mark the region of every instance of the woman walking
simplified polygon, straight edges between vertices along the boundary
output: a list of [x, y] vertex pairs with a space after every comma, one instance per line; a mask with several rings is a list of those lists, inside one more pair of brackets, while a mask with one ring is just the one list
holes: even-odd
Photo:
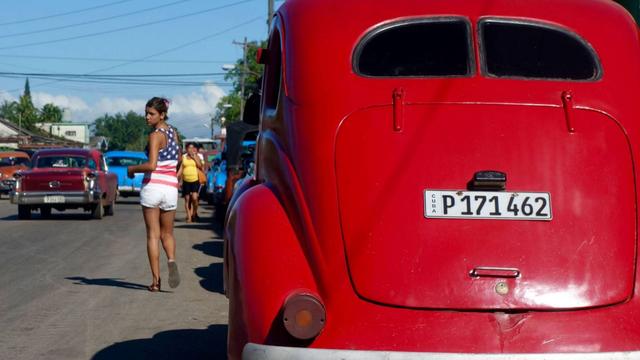
[[166, 123], [169, 101], [163, 98], [155, 97], [147, 102], [145, 110], [146, 123], [154, 130], [149, 134], [147, 149], [148, 161], [142, 164], [128, 167], [128, 176], [133, 177], [135, 173], [144, 172], [144, 177], [140, 197], [147, 234], [147, 251], [152, 274], [152, 283], [148, 287], [149, 291], [156, 292], [161, 290], [159, 242], [161, 242], [168, 260], [169, 278], [169, 287], [176, 288], [181, 283], [177, 265], [175, 261], [175, 239], [173, 233], [174, 222], [178, 196], [178, 183], [176, 169], [180, 153], [177, 135], [174, 129]]
[[198, 172], [202, 170], [204, 166], [194, 143], [188, 143], [186, 149], [186, 153], [182, 159], [180, 168], [178, 172], [178, 178], [182, 178], [182, 195], [184, 198], [186, 217], [186, 222], [198, 221], [198, 208], [200, 184]]

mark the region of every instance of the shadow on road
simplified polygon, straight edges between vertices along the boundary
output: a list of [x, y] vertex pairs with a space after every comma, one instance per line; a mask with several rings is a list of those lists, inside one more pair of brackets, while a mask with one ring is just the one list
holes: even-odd
[[[78, 220], [89, 221], [93, 220], [90, 213], [86, 212], [74, 212], [76, 213], [58, 212], [54, 211], [50, 217], [42, 217], [39, 212], [31, 212], [31, 219], [19, 220], [17, 214], [8, 216], [1, 218], [0, 217], [0, 221], [5, 220], [15, 220], [27, 222], [30, 221], [43, 221], [50, 220], [61, 221]], [[105, 217], [102, 221], [109, 218], [110, 217]]]
[[163, 331], [156, 334], [151, 338], [130, 340], [114, 344], [99, 351], [91, 359], [96, 360], [127, 359], [226, 359], [227, 324], [214, 324], [203, 330], [191, 329], [186, 329]]
[[201, 278], [200, 284], [205, 290], [217, 293], [224, 294], [223, 281], [223, 265], [222, 261], [217, 263], [213, 263], [206, 267], [199, 267], [194, 270], [195, 274]]
[[202, 252], [207, 255], [223, 259], [223, 240], [218, 241], [208, 241], [198, 244], [193, 245], [193, 249], [198, 250]]
[[201, 222], [195, 223], [182, 223], [179, 225], [174, 225], [175, 228], [186, 229], [207, 230], [213, 231], [211, 223], [203, 219]]
[[139, 284], [123, 281], [117, 278], [104, 278], [88, 279], [90, 278], [75, 276], [77, 277], [66, 277], [66, 279], [74, 281], [73, 284], [82, 285], [92, 285], [105, 286], [118, 287], [130, 289], [141, 290], [147, 290], [147, 286]]
[[128, 198], [124, 199], [121, 197], [119, 197], [116, 202], [116, 204], [121, 204], [136, 205], [140, 205], [140, 201], [139, 198]]

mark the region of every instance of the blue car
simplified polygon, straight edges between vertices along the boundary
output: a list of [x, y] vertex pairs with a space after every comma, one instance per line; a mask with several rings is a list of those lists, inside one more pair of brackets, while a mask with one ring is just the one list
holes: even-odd
[[131, 165], [138, 165], [147, 161], [147, 157], [144, 152], [122, 151], [110, 151], [105, 153], [105, 158], [109, 172], [115, 173], [118, 178], [118, 191], [120, 196], [125, 197], [139, 195], [142, 183], [144, 173], [136, 173], [133, 179], [127, 177], [127, 167]]
[[214, 163], [209, 170], [207, 174], [207, 200], [209, 204], [219, 204], [223, 201], [224, 195], [224, 191], [226, 183], [227, 176], [226, 165], [226, 161], [218, 158], [214, 160]]

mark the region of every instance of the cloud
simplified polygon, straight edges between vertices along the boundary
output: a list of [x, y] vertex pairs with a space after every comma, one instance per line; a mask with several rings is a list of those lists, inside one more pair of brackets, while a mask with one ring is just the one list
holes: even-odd
[[17, 98], [12, 95], [8, 92], [4, 90], [0, 90], [0, 103], [5, 101], [9, 101], [9, 102], [18, 100], [17, 99]]
[[32, 92], [32, 98], [33, 104], [38, 108], [43, 108], [41, 107], [48, 103], [52, 103], [61, 108], [70, 110], [73, 113], [79, 111], [87, 111], [90, 109], [86, 102], [79, 97], [68, 96], [62, 95], [56, 95], [40, 92]]
[[[215, 110], [215, 106], [225, 93], [223, 89], [213, 83], [207, 83], [197, 90], [189, 93], [179, 93], [168, 96], [170, 103], [169, 111], [170, 123], [178, 128], [185, 136], [192, 137], [210, 137], [210, 120]], [[40, 108], [47, 103], [52, 103], [64, 109], [67, 120], [75, 122], [91, 122], [95, 119], [105, 114], [125, 113], [131, 110], [142, 115], [147, 99], [119, 97], [102, 97], [92, 102], [85, 100], [80, 97], [53, 94], [41, 92], [32, 92], [33, 104]], [[17, 99], [4, 91], [0, 90], [0, 102], [5, 99], [12, 102]]]

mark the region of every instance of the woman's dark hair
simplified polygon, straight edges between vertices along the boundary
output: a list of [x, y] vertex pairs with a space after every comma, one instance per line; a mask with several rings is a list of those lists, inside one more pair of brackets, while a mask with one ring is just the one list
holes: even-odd
[[186, 148], [187, 148], [191, 146], [193, 146], [197, 148], [197, 147], [196, 143], [192, 142], [188, 142], [185, 147]]
[[165, 120], [169, 120], [168, 114], [169, 100], [165, 98], [157, 97], [153, 97], [147, 102], [145, 107], [147, 108], [151, 107], [153, 108], [160, 113], [160, 114], [165, 113]]

